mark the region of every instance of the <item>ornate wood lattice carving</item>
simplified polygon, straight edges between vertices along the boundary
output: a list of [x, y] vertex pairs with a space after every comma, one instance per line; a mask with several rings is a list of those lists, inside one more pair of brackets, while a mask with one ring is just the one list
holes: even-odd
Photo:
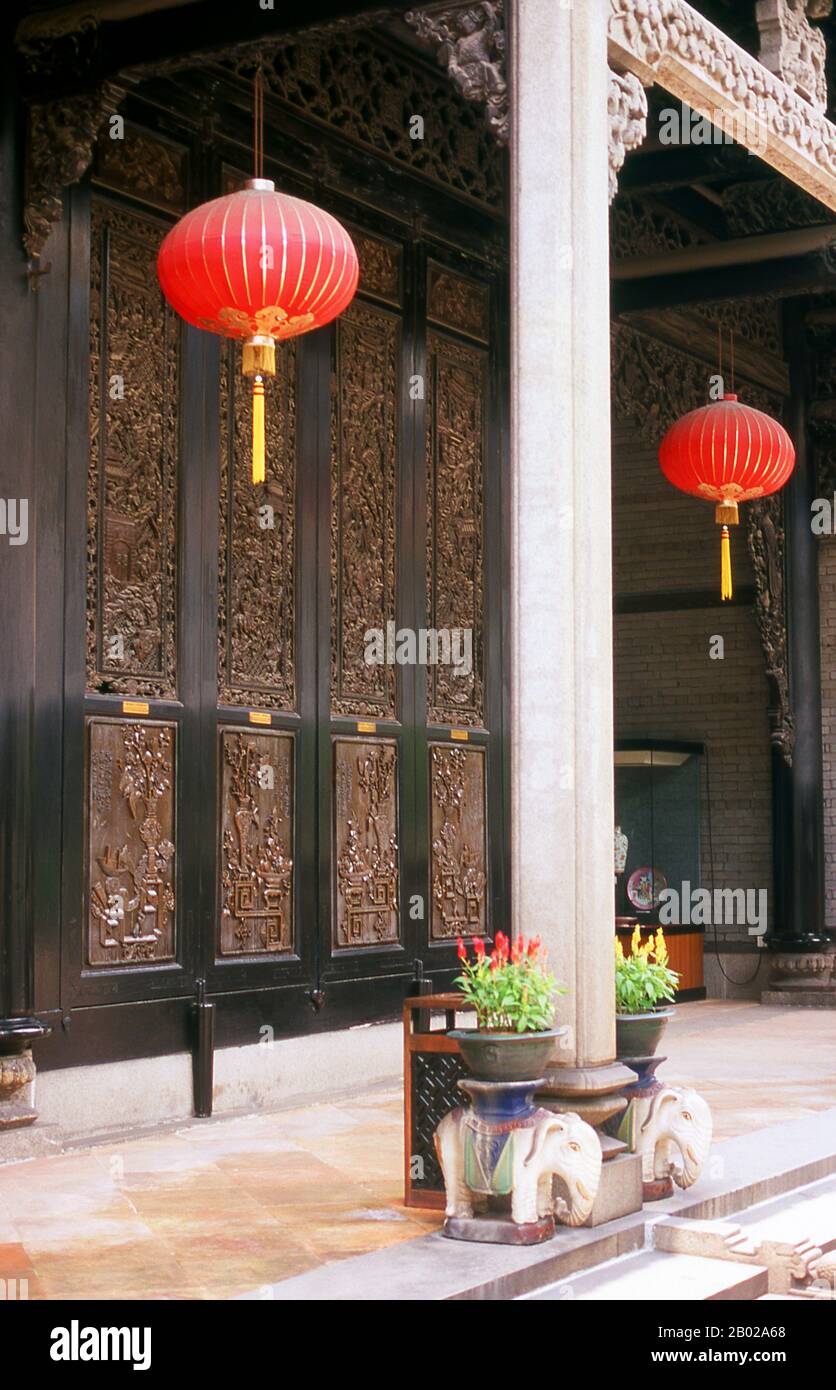
[[437, 59], [464, 98], [485, 108], [487, 125], [503, 146], [509, 142], [509, 100], [505, 69], [506, 38], [503, 0], [480, 0], [481, 3], [452, 5], [442, 13], [419, 10], [407, 12], [404, 18], [423, 42], [437, 50]]
[[109, 133], [102, 134], [97, 142], [93, 178], [99, 184], [134, 197], [167, 212], [178, 214], [185, 210], [185, 151], [180, 147], [151, 135], [130, 123], [125, 123], [123, 139], [112, 139]]
[[487, 867], [486, 828], [487, 823], [485, 753], [481, 748], [464, 749], [437, 743], [430, 746], [431, 842], [431, 889], [432, 901], [431, 938], [435, 940], [486, 935], [487, 930], [486, 903]]
[[653, 254], [662, 251], [677, 251], [710, 241], [708, 234], [697, 231], [692, 223], [660, 204], [623, 193], [613, 207], [610, 218], [612, 251], [617, 260]]
[[286, 952], [293, 949], [293, 764], [294, 738], [290, 733], [254, 733], [228, 728], [221, 730], [220, 954], [224, 956]]
[[168, 723], [152, 722], [133, 723], [116, 719], [94, 718], [88, 719], [88, 800], [86, 845], [88, 920], [86, 960], [90, 966], [116, 966], [173, 959], [175, 937], [175, 842], [174, 805], [176, 725]]
[[356, 299], [338, 322], [336, 332], [336, 370], [332, 393], [331, 540], [332, 635], [331, 640], [331, 703], [334, 714], [372, 714], [379, 718], [396, 716], [396, 678], [393, 664], [367, 664], [365, 634], [370, 628], [383, 630], [396, 619], [396, 559], [395, 552], [398, 444], [398, 365], [400, 323], [391, 313]]
[[277, 375], [267, 381], [268, 407], [265, 413], [266, 443], [266, 478], [264, 486], [254, 490], [250, 476], [252, 394], [240, 372], [240, 353], [235, 344], [223, 345], [220, 390], [221, 428], [220, 432], [218, 622], [219, 702], [234, 705], [255, 705], [283, 710], [295, 710], [295, 614], [296, 346], [290, 342], [279, 346], [276, 356]]
[[483, 640], [484, 622], [483, 562], [484, 542], [484, 454], [485, 450], [486, 354], [479, 349], [455, 342], [442, 334], [428, 334], [427, 427], [426, 445], [428, 517], [427, 584], [427, 608], [430, 630], [470, 634], [471, 662], [428, 665], [428, 720], [432, 723], [481, 724], [484, 718]]
[[333, 946], [337, 947], [359, 947], [378, 946], [399, 940], [399, 849], [397, 744], [391, 740], [334, 739], [334, 859], [335, 873]]
[[487, 342], [489, 337], [490, 294], [488, 286], [451, 273], [442, 266], [431, 263], [428, 273], [428, 299], [427, 312], [430, 320], [475, 338], [481, 342]]
[[828, 209], [819, 201], [783, 178], [777, 177], [772, 179], [754, 180], [730, 185], [721, 191], [722, 205], [730, 236], [742, 237], [822, 224], [832, 220]]
[[165, 227], [151, 218], [94, 199], [91, 220], [90, 461], [88, 475], [87, 676], [88, 688], [163, 697], [176, 695], [177, 466], [179, 390], [179, 328], [175, 313], [163, 303], [154, 264]]
[[410, 1161], [421, 1160], [420, 1176], [413, 1179], [412, 1186], [415, 1191], [444, 1192], [444, 1179], [435, 1149], [434, 1136], [439, 1124], [447, 1113], [460, 1104], [461, 1094], [458, 1088], [459, 1079], [468, 1075], [468, 1071], [459, 1053], [424, 1053], [417, 1051], [411, 1055], [412, 1075], [412, 1129], [410, 1143]]
[[[500, 210], [504, 200], [503, 162], [496, 143], [484, 129], [477, 111], [440, 75], [438, 80], [382, 43], [358, 32], [319, 35], [307, 31], [301, 42], [263, 49], [264, 77], [270, 93], [308, 117], [336, 128], [345, 137], [490, 208]], [[252, 55], [225, 64], [246, 82], [251, 81]], [[410, 134], [410, 118], [413, 114], [425, 116], [425, 139], [413, 139]]]

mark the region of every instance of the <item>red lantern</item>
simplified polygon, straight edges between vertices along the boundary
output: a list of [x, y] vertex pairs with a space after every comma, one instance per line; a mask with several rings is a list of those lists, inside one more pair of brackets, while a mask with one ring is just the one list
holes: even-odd
[[661, 468], [668, 480], [684, 492], [716, 503], [715, 520], [721, 527], [721, 596], [724, 600], [732, 597], [729, 525], [739, 524], [738, 503], [776, 492], [788, 481], [795, 463], [795, 449], [787, 432], [780, 423], [764, 413], [740, 403], [735, 394], [726, 394], [723, 399], [691, 412], [680, 419], [670, 428], [661, 443], [659, 455]]
[[308, 202], [276, 192], [272, 180], [254, 177], [239, 191], [204, 204], [186, 214], [165, 237], [158, 256], [157, 271], [163, 294], [179, 315], [194, 326], [243, 341], [243, 373], [253, 378], [253, 483], [264, 481], [264, 375], [275, 375], [275, 342], [324, 326], [343, 311], [355, 294], [359, 272], [356, 252], [349, 235], [336, 219]]

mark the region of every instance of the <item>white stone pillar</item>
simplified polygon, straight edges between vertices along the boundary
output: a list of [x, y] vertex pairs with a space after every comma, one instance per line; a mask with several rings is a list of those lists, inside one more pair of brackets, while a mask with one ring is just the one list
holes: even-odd
[[576, 1068], [597, 1067], [614, 1057], [613, 727], [609, 347], [607, 0], [510, 0], [512, 265], [512, 883], [515, 931], [544, 937], [553, 970], [569, 990], [560, 1005], [560, 1021], [570, 1026], [569, 1046], [558, 1060]]

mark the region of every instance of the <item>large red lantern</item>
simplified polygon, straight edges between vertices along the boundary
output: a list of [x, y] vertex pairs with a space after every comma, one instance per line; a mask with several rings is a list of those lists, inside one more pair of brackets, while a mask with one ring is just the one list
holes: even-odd
[[308, 202], [278, 193], [272, 181], [254, 177], [241, 190], [202, 205], [185, 215], [169, 232], [160, 249], [156, 270], [167, 301], [187, 323], [243, 342], [243, 374], [253, 377], [253, 483], [264, 481], [264, 376], [275, 376], [275, 342], [326, 325], [347, 307], [354, 295], [359, 275], [356, 251], [347, 232], [336, 219]]
[[[345, 309], [355, 294], [359, 272], [356, 251], [348, 233], [336, 219], [311, 203], [276, 192], [273, 181], [259, 176], [249, 180], [241, 190], [206, 203], [187, 213], [167, 234], [158, 254], [157, 271], [163, 294], [179, 315], [194, 326], [243, 341], [243, 374], [253, 377], [253, 483], [264, 481], [264, 377], [275, 375], [275, 343], [326, 325]], [[263, 170], [263, 99], [259, 72], [255, 86], [255, 163], [258, 176]]]
[[721, 527], [721, 596], [723, 600], [732, 598], [731, 562], [729, 526], [739, 524], [738, 503], [775, 493], [790, 478], [795, 462], [795, 449], [787, 432], [779, 422], [766, 414], [739, 402], [736, 394], [726, 394], [723, 399], [686, 414], [670, 428], [661, 443], [659, 457], [662, 470], [669, 481], [684, 492], [716, 503], [715, 520]]

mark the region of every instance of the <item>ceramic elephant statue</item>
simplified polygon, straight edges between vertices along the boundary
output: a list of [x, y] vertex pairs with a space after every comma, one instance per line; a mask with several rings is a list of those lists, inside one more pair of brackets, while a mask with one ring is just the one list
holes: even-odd
[[669, 1177], [681, 1188], [688, 1188], [696, 1182], [707, 1158], [713, 1134], [712, 1116], [707, 1102], [694, 1090], [664, 1085], [653, 1097], [637, 1135], [637, 1150], [642, 1156], [643, 1182], [650, 1183]]
[[445, 1181], [447, 1218], [469, 1218], [473, 1216], [473, 1195], [511, 1195], [511, 1217], [516, 1224], [527, 1225], [552, 1214], [561, 1224], [581, 1226], [590, 1214], [600, 1183], [602, 1160], [600, 1141], [594, 1129], [574, 1114], [558, 1114], [539, 1108], [515, 1126], [485, 1126], [468, 1106], [449, 1111], [436, 1130], [435, 1144]]

